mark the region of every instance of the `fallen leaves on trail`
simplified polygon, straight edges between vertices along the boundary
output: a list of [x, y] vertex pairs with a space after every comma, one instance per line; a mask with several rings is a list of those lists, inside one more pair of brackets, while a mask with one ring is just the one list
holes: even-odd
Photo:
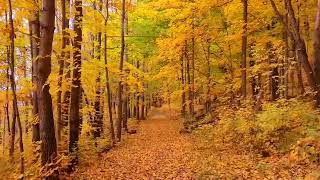
[[227, 138], [222, 137], [221, 132], [217, 131], [217, 126], [204, 126], [196, 130], [191, 134], [180, 134], [179, 130], [183, 127], [181, 119], [176, 111], [170, 111], [165, 108], [154, 108], [150, 113], [149, 118], [139, 124], [138, 133], [133, 135], [126, 134], [122, 142], [109, 152], [99, 157], [99, 161], [96, 161], [89, 165], [81, 166], [71, 177], [75, 179], [171, 179], [239, 179], [292, 179], [297, 177], [309, 179], [318, 179], [319, 175], [318, 167], [298, 163], [294, 164], [290, 163], [290, 158], [286, 156], [272, 156], [265, 158], [255, 152], [241, 147], [242, 146], [233, 143]]
[[182, 121], [178, 120], [176, 114], [167, 110], [154, 108], [152, 111], [147, 121], [142, 121], [137, 134], [133, 135], [127, 135], [124, 141], [108, 153], [103, 155], [100, 160], [99, 165], [93, 165], [93, 167], [82, 167], [72, 176], [81, 179], [195, 179], [196, 176], [192, 168], [192, 163], [196, 161], [193, 157], [193, 146], [188, 137], [182, 135], [178, 133], [182, 126]]

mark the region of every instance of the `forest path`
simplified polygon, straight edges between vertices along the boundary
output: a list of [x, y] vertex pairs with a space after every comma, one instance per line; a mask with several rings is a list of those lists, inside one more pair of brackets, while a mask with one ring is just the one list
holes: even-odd
[[89, 179], [142, 179], [195, 179], [195, 174], [192, 169], [192, 165], [195, 161], [192, 155], [194, 155], [192, 142], [187, 135], [182, 135], [178, 132], [182, 127], [182, 122], [177, 112], [170, 113], [169, 109], [165, 107], [161, 108], [153, 108], [148, 116], [147, 120], [141, 121], [137, 133], [133, 135], [129, 135], [116, 147], [109, 152], [103, 155], [101, 160], [99, 169], [88, 169], [89, 172], [83, 174], [82, 178]]

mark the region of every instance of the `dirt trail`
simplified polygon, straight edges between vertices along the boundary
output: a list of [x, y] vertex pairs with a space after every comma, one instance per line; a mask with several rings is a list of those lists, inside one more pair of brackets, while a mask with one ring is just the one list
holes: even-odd
[[182, 121], [177, 118], [170, 115], [169, 110], [162, 108], [153, 108], [148, 117], [148, 118], [140, 123], [137, 134], [128, 136], [121, 144], [109, 152], [103, 155], [101, 161], [100, 170], [96, 169], [92, 170], [88, 169], [88, 173], [84, 172], [82, 178], [107, 179], [188, 179], [195, 179], [195, 174], [192, 169], [192, 163], [196, 162], [192, 157], [192, 153], [193, 145], [188, 137], [179, 133], [182, 126]]

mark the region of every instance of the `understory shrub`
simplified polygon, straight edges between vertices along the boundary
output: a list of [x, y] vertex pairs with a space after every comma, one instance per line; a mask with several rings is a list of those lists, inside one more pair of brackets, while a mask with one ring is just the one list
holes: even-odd
[[263, 105], [263, 111], [256, 113], [248, 107], [235, 110], [228, 107], [222, 107], [218, 110], [220, 118], [221, 119], [215, 129], [217, 135], [238, 145], [259, 152], [266, 152], [270, 154], [289, 153], [296, 154], [305, 158], [307, 157], [316, 161], [320, 151], [320, 145], [316, 139], [319, 139], [320, 134], [319, 131], [320, 126], [319, 119], [319, 111], [313, 108], [312, 104], [299, 99], [293, 99], [291, 100], [281, 100], [271, 103], [267, 103]]

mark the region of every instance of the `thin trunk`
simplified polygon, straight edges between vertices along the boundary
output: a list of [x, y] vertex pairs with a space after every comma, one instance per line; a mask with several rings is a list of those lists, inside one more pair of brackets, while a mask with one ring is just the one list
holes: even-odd
[[206, 101], [206, 113], [209, 113], [211, 110], [211, 100], [210, 96], [211, 90], [211, 77], [210, 79], [211, 72], [210, 55], [211, 55], [210, 46], [210, 40], [207, 40], [207, 54], [208, 54], [206, 58], [207, 64], [207, 84]]
[[123, 86], [123, 80], [121, 76], [123, 73], [124, 56], [125, 46], [125, 41], [124, 36], [125, 30], [125, 26], [126, 2], [125, 0], [122, 0], [121, 26], [121, 47], [120, 60], [119, 69], [121, 74], [120, 77], [118, 87], [118, 111], [117, 130], [117, 137], [119, 142], [121, 141], [121, 137], [123, 112], [123, 102], [122, 98]]
[[[127, 126], [128, 118], [127, 107], [128, 103], [127, 98], [128, 94], [127, 96], [128, 88], [126, 84], [122, 86], [124, 91], [123, 96], [123, 127], [126, 132], [128, 131], [128, 124]], [[128, 17], [127, 13], [125, 13], [124, 26], [124, 35], [127, 36], [128, 34]], [[128, 62], [128, 45], [126, 41], [125, 40], [124, 49], [124, 62]], [[127, 71], [126, 74], [127, 76]]]
[[186, 69], [187, 67], [186, 73], [187, 73], [186, 77], [187, 75], [188, 92], [188, 96], [189, 100], [188, 98], [189, 102], [188, 101], [189, 108], [189, 114], [192, 115], [192, 105], [191, 103], [192, 97], [191, 93], [192, 95], [191, 82], [190, 67], [190, 59], [189, 61], [187, 50], [188, 52], [187, 43], [186, 41], [185, 54], [185, 55], [187, 63]]
[[59, 89], [57, 95], [57, 111], [58, 121], [57, 119], [58, 125], [58, 131], [57, 129], [58, 135], [58, 141], [62, 140], [61, 139], [61, 133], [66, 124], [63, 120], [62, 115], [63, 114], [62, 107], [62, 88], [61, 90], [63, 78], [64, 68], [65, 61], [69, 59], [69, 56], [67, 51], [66, 53], [66, 48], [69, 42], [68, 37], [69, 36], [67, 31], [69, 28], [69, 20], [67, 17], [67, 12], [70, 12], [66, 9], [69, 9], [69, 2], [66, 2], [66, 0], [61, 0], [61, 4], [62, 24], [62, 51], [61, 56], [59, 60], [59, 74], [58, 85]]
[[[106, 84], [107, 91], [106, 96], [108, 103], [108, 111], [109, 117], [110, 131], [111, 143], [113, 144], [115, 141], [115, 135], [113, 122], [112, 105], [112, 96], [110, 84], [109, 77], [108, 63], [107, 54], [108, 56], [107, 45], [107, 35], [105, 31], [104, 36], [104, 56], [105, 66]], [[105, 27], [107, 30], [107, 24], [109, 16], [109, 6], [108, 2], [110, 1], [107, 1], [106, 9], [107, 11], [107, 15], [105, 21]]]
[[[140, 120], [140, 95], [138, 91], [137, 93], [136, 108], [136, 119], [139, 120]], [[140, 67], [140, 63], [141, 62], [137, 61], [137, 69], [141, 68]]]
[[12, 131], [11, 141], [10, 156], [13, 157], [15, 141], [15, 124], [17, 120], [18, 125], [19, 135], [19, 139], [20, 159], [20, 173], [24, 175], [24, 155], [23, 138], [22, 127], [19, 113], [17, 96], [16, 94], [15, 73], [15, 69], [14, 71], [15, 65], [15, 36], [13, 20], [13, 16], [11, 0], [8, 0], [9, 6], [9, 14], [10, 34], [10, 61], [8, 58], [8, 62], [10, 69], [10, 78], [11, 88], [13, 96], [13, 108]]
[[[287, 100], [288, 99], [289, 91], [289, 81], [288, 83], [289, 75], [289, 42], [289, 34], [290, 32], [288, 30], [288, 15], [286, 10], [286, 14], [284, 16], [284, 21], [285, 23], [283, 25], [284, 38], [285, 48], [285, 54], [284, 59], [285, 57], [284, 64], [284, 85], [285, 87], [284, 92], [284, 96]], [[284, 0], [284, 4], [286, 8], [286, 3]]]
[[[34, 87], [33, 90], [32, 104], [33, 106], [32, 110], [33, 118], [34, 119], [32, 125], [32, 141], [35, 142], [40, 141], [39, 119], [38, 116], [39, 109], [38, 108], [38, 96], [36, 87], [37, 79], [38, 60], [39, 52], [40, 32], [39, 11], [36, 11], [33, 16], [32, 20], [30, 21], [31, 31], [31, 47], [32, 67], [32, 82]], [[34, 3], [38, 3], [35, 0]]]
[[190, 95], [191, 95], [191, 112], [192, 116], [194, 114], [194, 110], [195, 102], [194, 103], [195, 95], [195, 39], [193, 36], [192, 41], [192, 65], [191, 63], [192, 67], [192, 90]]
[[[67, 83], [66, 90], [63, 95], [63, 100], [61, 108], [61, 123], [63, 123], [64, 127], [67, 127], [69, 122], [70, 113], [70, 109], [71, 91], [71, 79], [70, 60], [70, 51], [65, 51], [64, 54], [64, 71], [65, 69], [64, 83]], [[70, 14], [70, 0], [64, 0], [65, 2], [65, 10], [66, 14], [65, 25], [65, 29], [68, 29], [69, 27], [69, 21], [68, 17]], [[65, 43], [66, 47], [70, 45], [70, 36], [69, 34], [66, 30], [65, 32], [66, 41]]]
[[[95, 113], [93, 122], [92, 127], [93, 125], [93, 129], [92, 133], [94, 138], [100, 137], [103, 129], [103, 111], [101, 99], [102, 95], [101, 82], [101, 73], [99, 70], [98, 75], [98, 76], [96, 80], [96, 88], [97, 86], [96, 92], [94, 105]], [[96, 48], [96, 57], [95, 57], [99, 62], [101, 60], [101, 56], [102, 38], [102, 33], [100, 32], [98, 32], [97, 37], [98, 44]], [[100, 0], [99, 5], [99, 11], [102, 12], [102, 1]], [[96, 11], [96, 2], [94, 2], [94, 8]]]
[[246, 79], [247, 77], [246, 72], [246, 68], [247, 44], [247, 31], [248, 13], [248, 0], [242, 0], [243, 6], [243, 24], [242, 41], [242, 52], [241, 69], [242, 73], [241, 74], [241, 91], [243, 98], [246, 98]]
[[74, 25], [74, 30], [76, 34], [76, 36], [74, 39], [74, 44], [73, 49], [74, 47], [73, 60], [73, 68], [74, 68], [73, 72], [71, 92], [71, 107], [70, 112], [69, 131], [69, 151], [70, 153], [74, 153], [75, 156], [72, 163], [77, 164], [78, 162], [78, 158], [77, 154], [78, 150], [78, 143], [80, 131], [80, 120], [81, 122], [80, 115], [80, 101], [82, 92], [81, 91], [81, 55], [82, 33], [82, 16], [83, 18], [82, 9], [82, 0], [75, 0], [75, 7], [76, 11]]
[[182, 53], [180, 60], [181, 58], [181, 84], [182, 88], [181, 103], [182, 108], [181, 109], [181, 114], [184, 115], [185, 115], [186, 111], [186, 104], [185, 89], [185, 85], [184, 70], [185, 66], [184, 68], [184, 60], [183, 55]]
[[[9, 106], [9, 84], [10, 80], [9, 73], [9, 68], [7, 68], [6, 73], [6, 103], [5, 107], [6, 115], [7, 125], [8, 133], [9, 137], [11, 135], [10, 122]], [[10, 59], [9, 54], [10, 53], [8, 50], [7, 55], [8, 57], [7, 58], [9, 62], [9, 57]], [[8, 49], [9, 51], [9, 48]]]

